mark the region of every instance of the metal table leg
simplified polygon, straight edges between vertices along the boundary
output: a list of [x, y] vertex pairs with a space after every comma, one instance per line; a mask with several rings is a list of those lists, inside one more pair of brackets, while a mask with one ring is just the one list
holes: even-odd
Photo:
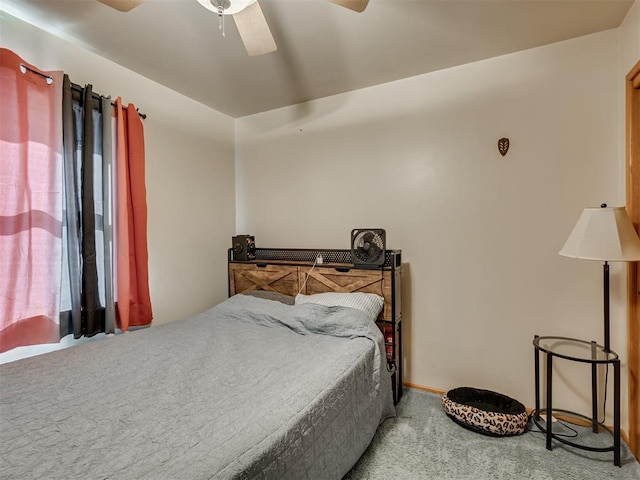
[[[535, 392], [535, 414], [534, 412], [535, 417], [539, 417], [540, 413], [540, 360], [539, 362], [540, 353], [538, 349], [534, 347], [534, 358]], [[536, 334], [535, 339], [539, 338]]]
[[547, 395], [546, 408], [546, 446], [547, 450], [552, 450], [552, 381], [552, 361], [553, 357], [551, 353], [547, 353], [546, 357], [547, 361]]
[[621, 467], [621, 451], [620, 428], [620, 360], [618, 359], [613, 363], [614, 373], [614, 446], [614, 465]]

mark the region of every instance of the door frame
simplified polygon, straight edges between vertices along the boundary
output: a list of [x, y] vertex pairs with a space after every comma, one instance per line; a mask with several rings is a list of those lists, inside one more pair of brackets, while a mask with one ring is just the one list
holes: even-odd
[[[627, 345], [628, 367], [628, 401], [629, 447], [636, 459], [640, 459], [640, 324], [640, 270], [638, 266], [640, 262], [628, 263], [627, 291]], [[626, 109], [626, 209], [636, 230], [640, 233], [640, 59], [627, 75], [625, 83]]]

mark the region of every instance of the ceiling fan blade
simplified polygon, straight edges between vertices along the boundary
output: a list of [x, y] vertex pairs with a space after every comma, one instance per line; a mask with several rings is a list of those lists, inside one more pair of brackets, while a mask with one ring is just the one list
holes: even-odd
[[119, 11], [123, 12], [127, 12], [138, 6], [146, 0], [98, 0], [99, 2], [104, 4]]
[[256, 56], [276, 51], [277, 47], [261, 8], [257, 1], [241, 11], [233, 15], [234, 20], [246, 49], [249, 56]]
[[368, 4], [369, 0], [330, 0], [331, 2], [341, 6], [345, 7], [354, 11], [360, 13], [364, 11]]

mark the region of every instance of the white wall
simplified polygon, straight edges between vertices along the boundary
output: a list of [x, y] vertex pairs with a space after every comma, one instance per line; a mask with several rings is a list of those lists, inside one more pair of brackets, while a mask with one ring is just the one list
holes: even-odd
[[[619, 179], [624, 176], [623, 152], [620, 147], [618, 30], [606, 32], [311, 102], [240, 119], [236, 121], [237, 230], [254, 234], [259, 247], [349, 248], [349, 231], [355, 227], [384, 227], [387, 231], [389, 248], [403, 249], [406, 381], [444, 390], [465, 384], [506, 393], [532, 407], [534, 403], [533, 334], [570, 336], [603, 341], [601, 264], [564, 258], [557, 254], [584, 207], [625, 204]], [[589, 370], [579, 370], [573, 379], [561, 374], [554, 396], [565, 408], [589, 412]], [[624, 309], [614, 308], [612, 347], [624, 356], [626, 323]], [[505, 158], [497, 152], [497, 140], [509, 136], [512, 147]], [[620, 284], [621, 267], [612, 265], [613, 286]], [[612, 288], [614, 306], [623, 301], [621, 290]]]
[[620, 33], [621, 57], [621, 72], [624, 77], [640, 59], [640, 1], [635, 1], [628, 13], [619, 29]]
[[226, 250], [235, 231], [234, 125], [233, 119], [90, 52], [8, 15], [0, 12], [0, 45], [14, 51], [26, 61], [44, 70], [62, 70], [69, 75], [72, 81], [79, 84], [92, 83], [95, 92], [122, 98], [124, 103], [132, 102], [148, 117], [143, 121], [145, 131], [150, 289], [155, 325], [188, 317], [217, 303], [227, 297]]

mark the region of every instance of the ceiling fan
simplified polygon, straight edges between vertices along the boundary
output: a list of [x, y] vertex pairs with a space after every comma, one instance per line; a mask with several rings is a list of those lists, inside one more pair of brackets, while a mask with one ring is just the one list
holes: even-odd
[[[258, 1], [259, 0], [196, 0], [204, 7], [218, 14], [220, 18], [220, 28], [224, 30], [224, 15], [232, 15], [236, 24], [239, 33], [249, 56], [257, 56], [275, 51], [277, 47]], [[127, 12], [145, 2], [147, 0], [97, 0], [100, 2], [122, 12]], [[359, 13], [365, 10], [369, 0], [328, 0], [334, 3]]]

